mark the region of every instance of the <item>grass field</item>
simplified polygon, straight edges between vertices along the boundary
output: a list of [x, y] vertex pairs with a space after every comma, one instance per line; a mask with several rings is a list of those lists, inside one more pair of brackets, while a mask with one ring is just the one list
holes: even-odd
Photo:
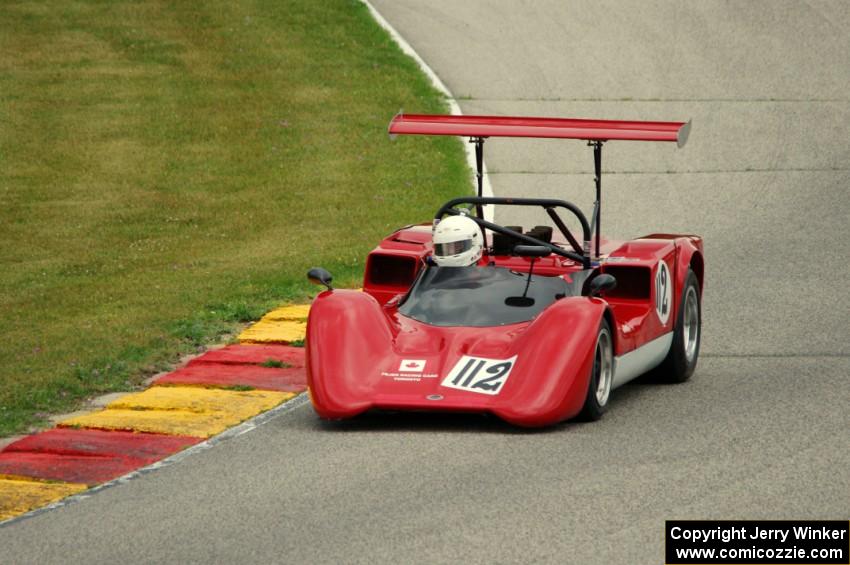
[[303, 274], [313, 264], [327, 267], [340, 285], [358, 285], [365, 255], [388, 229], [429, 218], [442, 201], [470, 190], [460, 142], [452, 138], [386, 139], [386, 123], [399, 108], [420, 112], [446, 111], [443, 99], [371, 19], [366, 8], [354, 0], [197, 2], [60, 0], [0, 3], [0, 394], [0, 436], [21, 431], [95, 393], [131, 388], [184, 353], [220, 339], [275, 305], [315, 293]]

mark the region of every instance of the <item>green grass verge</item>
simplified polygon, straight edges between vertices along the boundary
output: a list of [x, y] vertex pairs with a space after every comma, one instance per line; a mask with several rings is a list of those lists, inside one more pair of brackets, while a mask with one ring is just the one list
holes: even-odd
[[314, 291], [303, 275], [311, 265], [328, 267], [338, 285], [359, 285], [365, 255], [391, 228], [427, 220], [445, 199], [468, 192], [468, 174], [459, 140], [449, 138], [387, 139], [385, 126], [399, 108], [420, 112], [445, 112], [445, 102], [356, 0], [200, 2], [57, 0], [0, 3], [0, 329], [0, 436], [43, 422], [47, 413], [67, 410], [89, 395], [134, 387], [146, 376], [173, 363], [179, 355], [217, 340], [281, 302], [307, 299]]

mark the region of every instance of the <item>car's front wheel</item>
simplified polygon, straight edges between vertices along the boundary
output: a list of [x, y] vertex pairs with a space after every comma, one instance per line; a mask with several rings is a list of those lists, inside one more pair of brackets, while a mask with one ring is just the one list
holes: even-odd
[[580, 420], [593, 421], [600, 419], [607, 408], [610, 397], [614, 374], [613, 341], [610, 327], [607, 321], [603, 319], [598, 331], [593, 363], [586, 397], [583, 408], [579, 415]]

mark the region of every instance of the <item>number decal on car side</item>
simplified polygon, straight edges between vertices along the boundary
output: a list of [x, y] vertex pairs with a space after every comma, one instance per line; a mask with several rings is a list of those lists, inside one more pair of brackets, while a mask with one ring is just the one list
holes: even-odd
[[669, 318], [672, 300], [672, 286], [670, 278], [670, 272], [666, 262], [662, 260], [658, 264], [655, 277], [655, 302], [656, 312], [662, 325], [666, 325]]
[[507, 359], [500, 360], [468, 356], [463, 356], [441, 383], [442, 386], [491, 395], [497, 395], [506, 381], [512, 369], [517, 356]]

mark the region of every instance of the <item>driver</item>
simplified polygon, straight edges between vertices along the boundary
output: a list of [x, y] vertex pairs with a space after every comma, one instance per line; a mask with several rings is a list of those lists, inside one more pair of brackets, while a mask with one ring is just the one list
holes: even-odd
[[437, 265], [441, 267], [466, 267], [476, 264], [482, 255], [483, 249], [482, 235], [477, 223], [467, 216], [459, 215], [446, 218], [436, 225], [432, 234], [434, 252], [433, 257]]

